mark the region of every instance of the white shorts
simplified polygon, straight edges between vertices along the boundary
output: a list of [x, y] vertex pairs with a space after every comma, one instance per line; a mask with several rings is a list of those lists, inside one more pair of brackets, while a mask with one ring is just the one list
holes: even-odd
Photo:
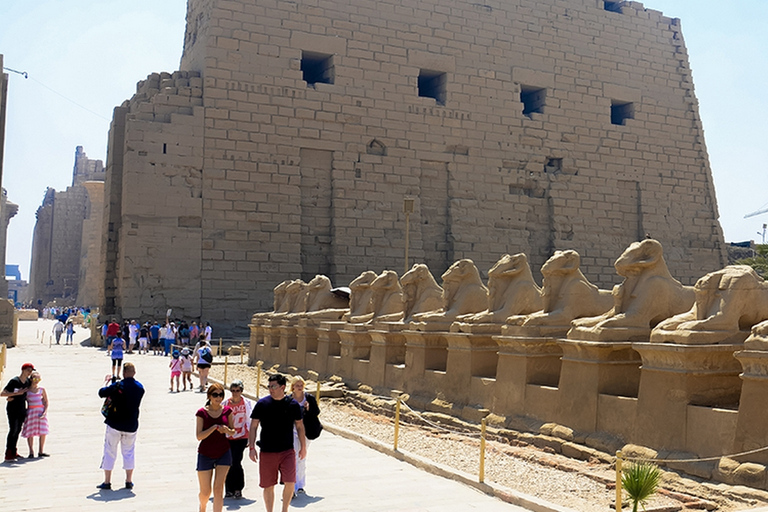
[[141, 348], [146, 349], [148, 344], [148, 339], [146, 338], [139, 338], [138, 341], [139, 341], [139, 345]]

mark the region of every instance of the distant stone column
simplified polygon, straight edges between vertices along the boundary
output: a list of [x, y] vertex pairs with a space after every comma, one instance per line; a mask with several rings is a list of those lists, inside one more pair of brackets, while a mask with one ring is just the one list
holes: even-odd
[[8, 284], [5, 278], [6, 251], [7, 235], [7, 230], [10, 219], [16, 215], [19, 208], [17, 204], [8, 201], [6, 189], [2, 189], [2, 196], [0, 200], [0, 264], [3, 271], [3, 276], [0, 280], [0, 298], [8, 298]]

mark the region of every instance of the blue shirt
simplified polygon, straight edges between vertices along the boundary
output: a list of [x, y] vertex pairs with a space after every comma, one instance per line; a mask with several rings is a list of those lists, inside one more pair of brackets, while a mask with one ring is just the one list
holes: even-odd
[[131, 376], [108, 386], [101, 388], [98, 393], [100, 397], [104, 398], [111, 396], [115, 409], [114, 413], [112, 413], [105, 419], [105, 423], [113, 429], [124, 432], [136, 432], [138, 428], [139, 407], [145, 391], [142, 385]]

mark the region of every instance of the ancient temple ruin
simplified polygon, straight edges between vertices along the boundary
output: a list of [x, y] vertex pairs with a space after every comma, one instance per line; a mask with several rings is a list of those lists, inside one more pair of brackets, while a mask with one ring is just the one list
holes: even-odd
[[106, 179], [102, 303], [106, 313], [138, 318], [162, 316], [168, 307], [181, 317], [209, 319], [222, 333], [244, 328], [253, 311], [269, 309], [272, 289], [282, 280], [327, 275], [335, 285], [346, 285], [365, 270], [403, 269], [406, 225], [403, 199], [411, 199], [409, 263], [424, 263], [438, 276], [455, 261], [469, 258], [485, 273], [502, 254], [526, 254], [537, 280], [541, 266], [557, 251], [577, 250], [584, 277], [605, 289], [618, 282], [613, 267], [615, 249], [650, 235], [664, 244], [670, 272], [685, 285], [726, 263], [711, 174], [680, 22], [635, 2], [513, 0], [480, 4], [448, 0], [359, 2], [350, 0], [262, 4], [244, 1], [189, 0], [181, 70], [154, 74], [138, 84], [136, 95], [115, 110], [110, 132]]
[[[542, 444], [572, 457], [591, 458], [594, 449], [610, 455], [623, 448], [629, 456], [661, 459], [670, 467], [707, 479], [768, 489], [768, 430], [764, 403], [768, 385], [768, 284], [749, 266], [729, 266], [702, 276], [693, 287], [684, 285], [671, 274], [660, 242], [647, 239], [630, 244], [615, 260], [615, 271], [623, 280], [611, 290], [602, 290], [590, 282], [581, 270], [581, 257], [575, 250], [558, 251], [540, 268], [545, 280], [539, 288], [524, 254], [503, 255], [488, 272], [487, 287], [471, 259], [458, 260], [441, 277], [441, 287], [421, 263], [399, 278], [392, 270], [371, 277], [368, 270], [352, 282], [349, 309], [325, 306], [317, 297], [333, 295], [332, 289], [319, 290], [315, 283], [328, 279], [318, 275], [309, 284], [297, 278], [275, 286], [273, 311], [253, 314], [248, 361], [279, 371], [344, 382], [347, 386], [383, 396], [403, 395], [411, 407], [452, 415], [475, 423], [485, 418], [492, 426], [543, 434]], [[433, 301], [434, 290], [440, 290], [440, 302]]]
[[81, 145], [76, 149], [72, 177], [72, 185], [60, 192], [48, 187], [41, 205], [36, 212], [36, 221], [33, 237], [30, 270], [30, 283], [29, 298], [36, 307], [43, 307], [56, 298], [74, 304], [97, 307], [101, 280], [97, 280], [100, 261], [105, 169], [102, 161], [88, 158]]

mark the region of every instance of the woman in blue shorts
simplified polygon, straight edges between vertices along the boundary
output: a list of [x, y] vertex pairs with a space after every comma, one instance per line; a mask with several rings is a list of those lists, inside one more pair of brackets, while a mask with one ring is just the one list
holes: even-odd
[[233, 413], [230, 407], [221, 407], [225, 394], [224, 387], [218, 383], [213, 383], [207, 388], [207, 404], [196, 412], [197, 437], [199, 441], [197, 465], [200, 492], [199, 493], [200, 512], [205, 512], [207, 503], [213, 490], [213, 512], [221, 512], [223, 507], [224, 487], [227, 473], [232, 463], [229, 441], [225, 435], [235, 434]]

